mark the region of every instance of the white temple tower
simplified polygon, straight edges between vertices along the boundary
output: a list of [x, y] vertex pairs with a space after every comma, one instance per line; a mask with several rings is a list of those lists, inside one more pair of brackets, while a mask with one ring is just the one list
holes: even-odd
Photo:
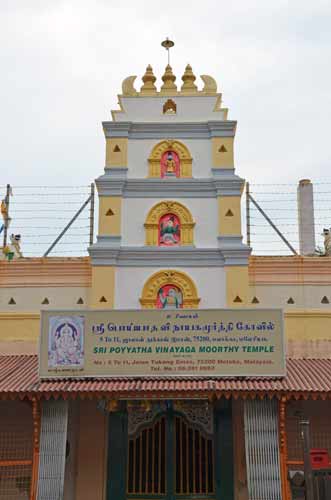
[[198, 90], [191, 66], [186, 66], [181, 87], [177, 89], [171, 67], [168, 65], [162, 78], [163, 84], [158, 92], [155, 83], [156, 79], [150, 65], [146, 70], [140, 92], [133, 87], [135, 75], [124, 80], [119, 98], [120, 109], [112, 112], [113, 121], [105, 121], [103, 125], [106, 141], [105, 173], [96, 180], [99, 197], [99, 231], [96, 243], [89, 250], [92, 260], [93, 273], [92, 286], [92, 306], [100, 308], [133, 309], [146, 308], [216, 308], [242, 306], [247, 303], [248, 280], [248, 258], [250, 250], [242, 241], [240, 202], [244, 181], [235, 174], [233, 150], [236, 122], [227, 119], [228, 110], [222, 107], [222, 100], [214, 79], [206, 75], [201, 76], [204, 86], [202, 90]]

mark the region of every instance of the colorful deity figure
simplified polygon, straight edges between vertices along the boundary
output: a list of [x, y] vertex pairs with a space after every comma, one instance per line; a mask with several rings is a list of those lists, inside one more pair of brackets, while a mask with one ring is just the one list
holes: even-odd
[[180, 163], [178, 155], [173, 151], [166, 151], [163, 155], [161, 159], [161, 177], [167, 177], [165, 178], [174, 177], [179, 177], [180, 175]]
[[11, 234], [10, 237], [10, 244], [8, 244], [4, 247], [0, 247], [0, 260], [4, 260], [5, 259], [9, 261], [23, 257], [20, 246], [21, 242], [21, 235], [19, 234]]
[[166, 214], [160, 219], [159, 228], [159, 246], [174, 246], [180, 244], [180, 222], [177, 216], [172, 214]]
[[330, 256], [331, 254], [331, 228], [326, 228], [328, 229], [323, 229], [323, 233], [322, 234], [324, 237], [324, 244], [325, 254], [326, 256]]
[[159, 290], [157, 300], [157, 308], [162, 309], [178, 309], [182, 307], [183, 300], [181, 291], [176, 287], [172, 285], [166, 285]]

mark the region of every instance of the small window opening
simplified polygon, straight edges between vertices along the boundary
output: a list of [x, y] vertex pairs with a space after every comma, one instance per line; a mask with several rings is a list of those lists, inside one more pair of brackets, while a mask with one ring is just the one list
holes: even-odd
[[172, 99], [168, 99], [163, 106], [163, 114], [176, 114], [177, 110], [177, 108], [176, 104]]

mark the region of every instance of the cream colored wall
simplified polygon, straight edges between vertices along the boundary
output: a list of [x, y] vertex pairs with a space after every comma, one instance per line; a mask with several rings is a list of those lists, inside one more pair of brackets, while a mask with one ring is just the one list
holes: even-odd
[[[223, 268], [180, 268], [169, 265], [169, 268], [181, 271], [188, 275], [194, 282], [197, 288], [198, 295], [201, 299], [199, 306], [201, 308], [221, 308], [226, 306], [225, 289], [225, 273]], [[139, 300], [141, 296], [143, 287], [148, 278], [153, 274], [162, 269], [153, 267], [137, 268], [119, 267], [116, 272], [115, 283], [115, 303], [114, 307], [120, 309], [142, 309]]]
[[[188, 208], [192, 215], [195, 225], [193, 232], [194, 234], [194, 246], [201, 248], [215, 248], [218, 246], [217, 237], [218, 219], [217, 206], [217, 200], [209, 198], [202, 199], [188, 198], [173, 198], [169, 197], [168, 199], [178, 201]], [[149, 210], [161, 200], [158, 198], [127, 198], [123, 200], [122, 242], [122, 246], [145, 246], [145, 230], [144, 226]]]
[[107, 419], [105, 415], [97, 409], [97, 401], [80, 401], [79, 416], [79, 432], [77, 454], [76, 498], [80, 500], [104, 500], [106, 492], [106, 473], [107, 451]]
[[[155, 145], [159, 143], [160, 139], [156, 140], [146, 139], [140, 140], [130, 139], [128, 143], [128, 178], [148, 178], [148, 159]], [[211, 176], [212, 158], [211, 141], [208, 139], [180, 139], [181, 142], [187, 146], [193, 159], [192, 166], [192, 176], [196, 178], [206, 178]]]
[[169, 97], [165, 96], [137, 97], [121, 97], [121, 103], [123, 112], [117, 112], [113, 113], [115, 121], [152, 122], [166, 123], [179, 122], [198, 122], [212, 120], [224, 120], [226, 117], [226, 110], [215, 112], [216, 105], [219, 99], [218, 95], [210, 96], [203, 96], [175, 96], [171, 97], [175, 102], [177, 106], [177, 112], [175, 115], [167, 114], [163, 114], [163, 106]]
[[[254, 285], [251, 284], [250, 289], [250, 302], [254, 296], [258, 298], [259, 304], [253, 305], [256, 307], [280, 307], [290, 311], [293, 309], [319, 309], [323, 311], [331, 309], [331, 304], [322, 304], [321, 301], [324, 296], [328, 297], [331, 303], [331, 285], [308, 285], [310, 284], [302, 285], [284, 285], [286, 284]], [[286, 304], [289, 298], [294, 299], [294, 304]]]
[[[25, 287], [0, 287], [0, 353], [6, 354], [10, 353], [15, 354], [30, 353], [34, 353], [38, 352], [38, 342], [40, 330], [40, 310], [55, 309], [83, 309], [89, 306], [90, 294], [90, 289], [86, 287]], [[49, 305], [42, 305], [42, 302], [46, 297], [49, 301]], [[10, 298], [15, 300], [16, 304], [9, 305]], [[83, 298], [83, 304], [77, 304], [78, 299]]]
[[[44, 308], [83, 308], [87, 306], [89, 299], [89, 288], [85, 287], [24, 287], [15, 287], [1, 288], [0, 299], [0, 312], [16, 313], [17, 311], [22, 312], [38, 312]], [[49, 305], [43, 305], [42, 302], [46, 297], [49, 301]], [[80, 305], [76, 303], [82, 297], [84, 304]], [[15, 300], [16, 304], [8, 304], [11, 298]]]
[[[329, 307], [327, 311], [309, 310], [301, 310], [285, 311], [286, 326], [287, 340], [303, 340], [307, 341], [311, 340], [315, 341], [320, 340], [331, 340], [331, 311]], [[329, 353], [325, 353], [326, 356]]]

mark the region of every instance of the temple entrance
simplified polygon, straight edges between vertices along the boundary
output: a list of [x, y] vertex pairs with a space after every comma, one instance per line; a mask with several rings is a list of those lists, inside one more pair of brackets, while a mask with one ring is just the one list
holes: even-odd
[[232, 434], [224, 435], [220, 444], [221, 425], [224, 433], [229, 422], [228, 411], [216, 412], [214, 406], [207, 401], [198, 401], [172, 401], [149, 403], [128, 403], [125, 412], [111, 414], [109, 426], [108, 495], [106, 500], [161, 499], [173, 500], [193, 498], [197, 499], [216, 498], [227, 500], [233, 500], [232, 478], [232, 445]]

